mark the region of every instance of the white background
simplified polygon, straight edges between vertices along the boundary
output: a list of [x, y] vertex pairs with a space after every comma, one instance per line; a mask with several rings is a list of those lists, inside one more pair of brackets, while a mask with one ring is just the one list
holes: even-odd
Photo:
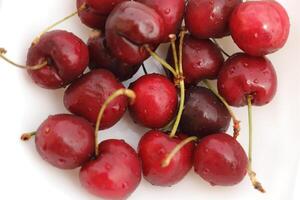
[[[287, 9], [291, 19], [291, 31], [289, 40], [284, 49], [269, 57], [277, 69], [279, 84], [277, 95], [273, 102], [266, 106], [254, 109], [254, 167], [260, 180], [267, 190], [267, 194], [260, 194], [251, 187], [247, 176], [241, 184], [234, 187], [211, 187], [192, 172], [180, 183], [170, 188], [153, 187], [144, 180], [130, 198], [134, 200], [167, 199], [177, 200], [181, 199], [192, 200], [200, 199], [215, 200], [225, 199], [234, 200], [261, 199], [278, 200], [300, 200], [300, 133], [299, 129], [300, 97], [300, 61], [300, 2], [296, 0], [279, 0]], [[80, 185], [78, 179], [78, 170], [70, 171], [63, 171], [52, 167], [42, 160], [36, 152], [33, 141], [26, 143], [21, 142], [19, 138], [22, 132], [35, 130], [48, 115], [66, 112], [62, 102], [63, 90], [52, 91], [42, 89], [33, 84], [25, 71], [12, 67], [0, 59], [0, 135], [0, 199], [48, 200], [59, 199], [68, 200], [99, 199], [87, 193]], [[8, 50], [8, 56], [21, 63], [25, 63], [27, 50], [32, 40], [45, 27], [75, 10], [75, 0], [25, 0], [0, 0], [0, 45]], [[101, 139], [110, 137], [119, 138], [124, 138], [136, 148], [139, 138], [146, 130], [138, 127], [133, 124], [127, 114], [124, 119], [113, 128], [101, 135]], [[80, 24], [80, 20], [76, 17], [58, 27], [71, 31], [80, 36], [86, 41], [90, 30]], [[242, 134], [239, 140], [247, 149], [247, 117], [246, 108], [237, 109], [237, 113], [242, 122]], [[223, 47], [231, 53], [237, 50], [229, 38], [221, 42]], [[149, 71], [154, 71], [159, 68], [157, 64], [150, 61], [147, 67]]]

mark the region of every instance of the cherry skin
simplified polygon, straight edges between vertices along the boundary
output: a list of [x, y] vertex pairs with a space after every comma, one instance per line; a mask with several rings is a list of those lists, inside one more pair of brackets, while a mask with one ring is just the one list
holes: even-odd
[[[65, 92], [64, 99], [64, 104], [67, 109], [72, 113], [85, 118], [94, 124], [96, 123], [97, 117], [100, 109], [107, 98], [118, 89], [125, 88], [115, 77], [112, 73], [106, 70], [102, 69], [97, 69], [99, 70], [94, 70], [84, 75], [80, 78], [72, 83]], [[106, 129], [111, 127], [119, 121], [124, 114], [127, 108], [128, 102], [127, 98], [124, 96], [119, 96], [109, 104], [104, 113], [101, 123], [101, 130]]]
[[245, 176], [247, 172], [248, 161], [247, 156], [244, 150], [237, 140], [230, 136], [224, 133], [218, 133], [206, 137], [201, 140], [195, 149], [194, 156], [194, 168], [196, 173], [206, 181], [212, 185], [227, 186], [231, 186], [237, 184], [242, 181]]
[[277, 88], [277, 79], [276, 72], [271, 62], [265, 57], [255, 57], [242, 53], [237, 53], [229, 58], [225, 63], [219, 75], [218, 82], [218, 90], [221, 96], [223, 96], [230, 105], [238, 107], [244, 106], [248, 104], [247, 98], [250, 94], [252, 97], [252, 104], [259, 106], [265, 105], [271, 101], [275, 95]]
[[218, 38], [226, 36], [230, 34], [229, 27], [229, 21], [231, 14], [235, 7], [241, 3], [241, 0], [189, 0], [187, 4], [185, 18], [186, 25], [191, 34], [196, 37], [202, 39], [214, 38]]
[[289, 33], [290, 26], [289, 17], [285, 9], [276, 1], [265, 0], [263, 1], [251, 1], [245, 2], [241, 4], [236, 8], [232, 14], [230, 22], [230, 28], [232, 36], [236, 44], [244, 51], [248, 54], [255, 56], [260, 56], [272, 53], [283, 47], [287, 40]]
[[91, 160], [90, 162], [83, 166], [80, 172], [80, 181], [83, 187], [93, 194], [102, 198], [109, 199], [125, 199], [136, 189], [139, 184], [141, 180], [141, 164], [137, 154], [133, 148], [122, 140], [107, 140], [99, 143], [99, 156], [95, 160]]
[[141, 77], [137, 80], [131, 84], [129, 88], [133, 90], [136, 95], [136, 99], [133, 105], [130, 106], [129, 109], [131, 116], [136, 123], [149, 128], [161, 128], [167, 125], [173, 118], [175, 116], [178, 102], [177, 92], [175, 87], [172, 82], [168, 80], [165, 76], [158, 74], [149, 74]]
[[99, 34], [94, 34], [96, 35], [91, 36], [88, 41], [88, 45], [90, 57], [90, 62], [89, 67], [92, 69], [97, 69], [99, 68], [106, 69], [112, 72], [117, 77], [119, 81], [124, 81], [129, 79], [137, 72], [140, 67], [140, 65], [129, 65], [112, 56], [106, 45], [105, 37], [103, 35]]
[[105, 34], [106, 36], [107, 46], [110, 50], [113, 56], [130, 65], [134, 65], [139, 64], [149, 57], [149, 55], [143, 45], [147, 44], [153, 49], [161, 42], [164, 35], [164, 25], [162, 17], [153, 9], [145, 5], [138, 2], [132, 1], [127, 1], [121, 3], [116, 6], [110, 14], [107, 20], [106, 25], [106, 30]]
[[193, 135], [201, 138], [210, 134], [213, 134], [217, 132], [222, 132], [228, 129], [230, 123], [231, 117], [228, 111], [225, 106], [218, 97], [213, 94], [209, 89], [202, 87], [197, 86], [193, 86], [186, 90], [186, 99], [185, 106], [180, 124], [181, 130], [189, 135]]
[[173, 158], [170, 163], [168, 167], [162, 167], [162, 163], [168, 155], [182, 140], [182, 138], [178, 137], [171, 138], [166, 134], [160, 131], [152, 130], [144, 135], [139, 142], [138, 153], [142, 161], [143, 174], [145, 179], [149, 182], [154, 185], [161, 186], [171, 186], [177, 183], [185, 177], [185, 176], [190, 170], [193, 164], [193, 156], [194, 144], [195, 143], [191, 142], [184, 146]]
[[120, 3], [126, 1], [130, 1], [128, 0], [86, 0], [87, 5], [94, 9], [95, 10], [99, 13], [101, 13], [107, 15], [111, 12], [116, 5]]
[[57, 115], [49, 116], [40, 126], [37, 130], [35, 140], [36, 148], [41, 157], [49, 163], [54, 166], [58, 168], [65, 169], [73, 169], [78, 167], [88, 161], [93, 154], [94, 150], [94, 130], [91, 124], [83, 118], [68, 114], [59, 114]]
[[[186, 84], [196, 84], [202, 80], [207, 79], [216, 79], [221, 68], [224, 62], [223, 56], [219, 48], [210, 40], [203, 40], [197, 39], [190, 35], [186, 35], [184, 39], [183, 48], [183, 72], [185, 79], [184, 79]], [[173, 53], [171, 47], [169, 48], [167, 61], [174, 67]]]
[[44, 88], [51, 89], [55, 89], [60, 88], [65, 86], [78, 77], [82, 74], [87, 67], [89, 60], [88, 48], [82, 40], [76, 36], [69, 32], [60, 30], [48, 32], [42, 35], [39, 40], [36, 44], [32, 44], [28, 51], [27, 58], [27, 65], [32, 66], [40, 64], [43, 62], [48, 61], [47, 65], [42, 68], [38, 70], [28, 70], [28, 72], [34, 82], [38, 85]]
[[183, 0], [162, 0], [164, 1], [158, 0], [136, 0], [154, 9], [163, 18], [164, 22], [165, 35], [163, 37], [163, 41], [165, 42], [169, 42], [170, 40], [169, 35], [172, 34], [176, 34], [181, 26], [185, 8], [185, 1]]

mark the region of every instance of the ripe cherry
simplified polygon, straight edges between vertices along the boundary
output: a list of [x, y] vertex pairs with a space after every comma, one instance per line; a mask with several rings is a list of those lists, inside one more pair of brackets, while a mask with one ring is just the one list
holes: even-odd
[[35, 134], [36, 135], [35, 140], [36, 148], [41, 157], [52, 165], [58, 168], [65, 169], [73, 169], [79, 167], [90, 159], [94, 152], [94, 133], [92, 125], [87, 121], [83, 118], [68, 114], [60, 114], [58, 115], [50, 116], [42, 123], [38, 129]]
[[287, 40], [289, 34], [290, 24], [288, 15], [286, 11], [278, 2], [274, 1], [266, 0], [261, 1], [248, 1], [241, 4], [236, 8], [232, 14], [230, 22], [230, 28], [232, 36], [236, 44], [244, 51], [248, 54], [255, 56], [260, 56], [272, 53], [283, 47]]
[[139, 64], [145, 60], [149, 56], [148, 52], [144, 48], [145, 44], [149, 45], [153, 49], [161, 42], [164, 35], [164, 25], [162, 17], [153, 9], [145, 5], [138, 2], [132, 1], [127, 1], [121, 3], [116, 6], [110, 14], [107, 20], [106, 25], [106, 31], [105, 33], [107, 41], [107, 46], [115, 57], [119, 59], [123, 62], [133, 65]]
[[136, 95], [136, 99], [134, 104], [129, 107], [129, 109], [131, 116], [135, 122], [143, 126], [150, 128], [161, 128], [167, 125], [173, 118], [176, 112], [178, 101], [177, 92], [175, 87], [172, 82], [168, 80], [165, 76], [158, 74], [149, 74], [141, 77], [137, 80], [131, 84], [129, 88], [133, 90]]
[[185, 8], [185, 1], [183, 0], [162, 0], [164, 1], [158, 0], [136, 0], [154, 9], [162, 18], [164, 22], [164, 25], [165, 33], [163, 37], [163, 41], [165, 42], [169, 42], [169, 35], [172, 34], [176, 34], [181, 26]]
[[218, 38], [223, 37], [229, 35], [229, 21], [231, 14], [235, 7], [241, 3], [241, 0], [189, 0], [187, 4], [185, 18], [186, 25], [191, 34], [196, 37], [202, 39], [214, 38]]
[[[80, 78], [71, 84], [65, 92], [64, 99], [64, 104], [67, 109], [71, 112], [75, 114], [83, 117], [93, 123], [96, 123], [98, 113], [105, 100], [114, 92], [119, 89], [124, 87], [115, 77], [112, 73], [106, 70], [102, 69], [97, 69], [99, 70], [94, 70], [84, 75]], [[128, 102], [126, 97], [120, 96], [115, 99], [108, 107], [105, 111], [103, 118], [102, 123], [101, 129], [106, 129], [111, 127], [121, 119], [127, 108]]]
[[123, 62], [111, 55], [111, 54], [106, 45], [106, 40], [104, 36], [99, 32], [94, 32], [88, 41], [88, 45], [90, 57], [90, 63], [89, 67], [92, 69], [97, 69], [99, 68], [106, 69], [112, 72], [117, 77], [119, 81], [124, 81], [129, 79], [137, 72], [140, 67], [140, 65], [130, 65]]
[[248, 161], [246, 153], [236, 139], [224, 133], [220, 133], [211, 135], [201, 139], [195, 150], [194, 160], [194, 164], [195, 172], [212, 185], [229, 186], [237, 184], [242, 181], [247, 173], [247, 169]]
[[193, 157], [194, 143], [190, 142], [182, 148], [176, 154], [172, 159], [170, 163], [167, 167], [163, 167], [162, 163], [166, 158], [171, 151], [181, 142], [184, 137], [175, 137], [171, 138], [166, 134], [160, 131], [151, 130], [144, 135], [139, 142], [138, 153], [142, 161], [143, 172], [144, 178], [152, 184], [160, 186], [170, 186], [175, 184], [184, 178], [191, 168], [193, 164]]
[[190, 135], [194, 135], [200, 137], [200, 138], [218, 132], [226, 131], [228, 128], [230, 123], [231, 117], [227, 109], [217, 96], [215, 96], [209, 89], [202, 87], [194, 86], [187, 89], [186, 94], [186, 99], [185, 106], [180, 125], [182, 131]]
[[277, 78], [275, 70], [271, 62], [265, 57], [256, 57], [250, 56], [246, 54], [241, 53], [237, 53], [229, 58], [225, 63], [219, 75], [218, 82], [218, 88], [220, 95], [222, 95], [230, 105], [239, 107], [247, 105], [247, 97], [251, 96], [252, 100], [252, 104], [259, 106], [265, 105], [270, 102], [273, 98], [276, 92], [277, 86]]
[[141, 180], [141, 166], [140, 161], [137, 154], [133, 148], [122, 140], [111, 140], [113, 139], [104, 141], [99, 144], [99, 155], [96, 159], [91, 161], [83, 166], [80, 172], [80, 181], [84, 188], [93, 194], [106, 199], [125, 199], [136, 189], [139, 184]]
[[27, 69], [29, 74], [35, 83], [42, 87], [49, 89], [56, 89], [65, 86], [78, 77], [83, 73], [87, 66], [89, 61], [88, 49], [84, 42], [79, 38], [71, 33], [66, 31], [56, 30], [58, 31], [54, 31], [48, 32], [42, 35], [37, 43], [33, 43], [28, 52], [27, 57], [27, 65], [32, 66], [40, 64], [46, 60], [47, 64], [40, 69], [36, 70]]

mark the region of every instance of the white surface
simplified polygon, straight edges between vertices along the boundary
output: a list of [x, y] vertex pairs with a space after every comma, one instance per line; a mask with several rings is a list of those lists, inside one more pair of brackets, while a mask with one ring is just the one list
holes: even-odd
[[[234, 187], [211, 187], [192, 172], [180, 183], [170, 188], [155, 187], [143, 181], [130, 199], [135, 200], [165, 199], [180, 200], [197, 200], [201, 199], [214, 200], [226, 199], [233, 200], [283, 200], [300, 200], [300, 133], [299, 129], [300, 95], [299, 77], [300, 73], [299, 59], [300, 55], [300, 2], [296, 0], [280, 0], [288, 10], [291, 20], [291, 31], [289, 40], [284, 49], [275, 54], [269, 56], [276, 67], [279, 81], [279, 86], [276, 98], [272, 103], [264, 107], [254, 109], [254, 168], [267, 191], [267, 194], [260, 194], [251, 187], [247, 176], [241, 184]], [[0, 199], [48, 200], [59, 199], [68, 200], [99, 199], [88, 194], [80, 185], [78, 179], [78, 171], [63, 171], [52, 167], [42, 160], [35, 151], [34, 142], [22, 143], [19, 139], [21, 132], [35, 130], [44, 119], [50, 114], [66, 112], [62, 102], [63, 90], [53, 91], [42, 89], [33, 84], [24, 71], [13, 67], [0, 60], [0, 89], [1, 93], [0, 106], [0, 122], [1, 126], [0, 153], [1, 162], [0, 167]], [[33, 38], [45, 27], [75, 10], [75, 0], [62, 1], [58, 0], [28, 0], [24, 1], [16, 0], [0, 0], [0, 45], [8, 50], [8, 56], [21, 63], [25, 62], [27, 50]], [[127, 115], [122, 121], [113, 128], [101, 135], [101, 139], [110, 137], [124, 138], [136, 148], [138, 140], [145, 130], [134, 125]], [[86, 41], [89, 30], [79, 23], [79, 19], [76, 17], [58, 27], [74, 32]], [[242, 134], [239, 140], [247, 149], [247, 120], [246, 107], [236, 111], [242, 122]], [[226, 50], [233, 52], [231, 40], [227, 39], [222, 43]], [[148, 65], [149, 71], [159, 69], [156, 64]]]

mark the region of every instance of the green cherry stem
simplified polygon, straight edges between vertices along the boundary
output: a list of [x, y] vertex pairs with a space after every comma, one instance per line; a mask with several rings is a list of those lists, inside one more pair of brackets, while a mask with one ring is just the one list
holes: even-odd
[[29, 141], [32, 137], [36, 135], [36, 134], [35, 130], [34, 132], [25, 133], [21, 135], [21, 140], [24, 141]]
[[116, 98], [123, 95], [127, 96], [130, 100], [130, 104], [133, 104], [135, 100], [136, 96], [134, 92], [135, 91], [133, 91], [129, 89], [125, 89], [123, 88], [116, 91], [106, 99], [101, 108], [98, 114], [98, 115], [95, 127], [95, 133], [94, 131], [95, 137], [95, 152], [96, 158], [99, 154], [98, 147], [98, 133], [100, 126], [101, 120], [104, 114], [105, 110], [112, 101]]
[[174, 34], [170, 34], [169, 36], [171, 44], [171, 45], [173, 56], [175, 67], [176, 73], [179, 74], [179, 67], [178, 58], [176, 46], [176, 35]]

